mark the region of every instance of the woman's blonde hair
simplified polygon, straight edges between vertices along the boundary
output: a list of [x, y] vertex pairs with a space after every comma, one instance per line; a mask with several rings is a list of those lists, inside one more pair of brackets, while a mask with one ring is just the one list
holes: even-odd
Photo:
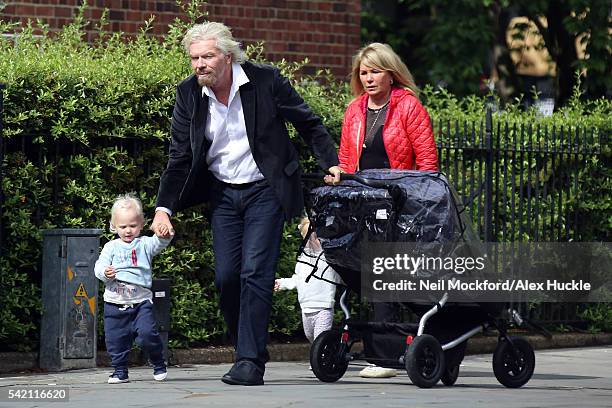
[[229, 28], [224, 24], [216, 22], [205, 22], [207, 23], [197, 24], [188, 30], [181, 43], [189, 54], [189, 48], [192, 43], [214, 39], [217, 47], [224, 55], [232, 55], [232, 62], [240, 64], [246, 61], [246, 54], [240, 47], [240, 43], [235, 41]]
[[110, 230], [111, 232], [116, 233], [115, 222], [115, 215], [118, 209], [133, 209], [144, 224], [144, 216], [143, 207], [141, 202], [135, 195], [131, 193], [127, 193], [119, 196], [117, 196], [111, 209]]
[[389, 45], [381, 43], [370, 43], [358, 51], [353, 58], [353, 62], [350, 82], [352, 91], [355, 97], [362, 95], [365, 91], [359, 75], [360, 69], [360, 65], [363, 64], [369, 67], [389, 72], [393, 79], [393, 86], [405, 89], [411, 91], [418, 99], [419, 90], [415, 83], [412, 75], [407, 67], [401, 59], [393, 50]]

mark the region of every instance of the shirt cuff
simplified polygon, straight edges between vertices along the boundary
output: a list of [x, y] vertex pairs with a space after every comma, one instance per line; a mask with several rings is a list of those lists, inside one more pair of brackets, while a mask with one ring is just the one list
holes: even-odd
[[169, 209], [165, 207], [156, 207], [155, 210], [155, 212], [160, 211], [167, 213], [170, 216], [172, 216], [172, 211]]

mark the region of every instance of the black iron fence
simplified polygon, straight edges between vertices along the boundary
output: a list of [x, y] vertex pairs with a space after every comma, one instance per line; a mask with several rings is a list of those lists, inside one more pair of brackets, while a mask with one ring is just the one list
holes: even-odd
[[[470, 210], [474, 226], [482, 239], [487, 242], [521, 242], [525, 241], [562, 242], [592, 240], [594, 236], [585, 234], [589, 221], [581, 211], [582, 196], [595, 177], [589, 173], [588, 163], [597, 160], [606, 160], [602, 154], [602, 148], [607, 146], [609, 135], [594, 129], [577, 128], [567, 129], [547, 128], [531, 124], [510, 124], [499, 121], [494, 122], [494, 113], [488, 108], [485, 120], [480, 123], [456, 123], [440, 121], [435, 123], [441, 171], [446, 174]], [[551, 325], [562, 325], [585, 326], [584, 319], [579, 316], [585, 305], [573, 303], [547, 303], [536, 305], [516, 301], [511, 306], [530, 319]], [[602, 166], [610, 165], [604, 162]]]
[[590, 182], [590, 175], [586, 172], [587, 162], [593, 159], [601, 160], [602, 148], [608, 144], [608, 135], [591, 129], [569, 129], [543, 128], [529, 124], [516, 125], [499, 122], [493, 125], [492, 114], [489, 109], [485, 123], [436, 123], [439, 159], [442, 172], [446, 174], [465, 201], [470, 201], [469, 206], [474, 222], [482, 239], [488, 242], [532, 241], [553, 242], [582, 241], [585, 220], [581, 220], [579, 203], [584, 186]]
[[[462, 123], [439, 120], [434, 123], [441, 171], [445, 173], [467, 205], [480, 238], [488, 242], [501, 241], [581, 241], [585, 220], [581, 219], [579, 206], [582, 187], [590, 182], [586, 169], [587, 162], [602, 155], [601, 147], [607, 145], [608, 135], [592, 129], [566, 129], [544, 128], [532, 124], [512, 125], [495, 120], [494, 113], [489, 109], [483, 121]], [[18, 151], [24, 154], [36, 165], [43, 163], [58, 163], [58, 158], [78, 154], [86, 154], [90, 147], [74, 142], [49, 141], [39, 137], [23, 135], [17, 138], [0, 139], [0, 163], [3, 163], [6, 154]], [[523, 305], [517, 305], [523, 313], [541, 321], [571, 324], [581, 320], [577, 315], [578, 305], [546, 305], [533, 309]], [[131, 157], [138, 157], [145, 147], [149, 149], [152, 144], [158, 144], [160, 149], [166, 149], [164, 142], [136, 139], [105, 138], [96, 139], [95, 143], [118, 148], [128, 152]], [[4, 248], [4, 224], [0, 205], [0, 248]], [[3, 101], [0, 83], [0, 134], [2, 131], [2, 117]], [[52, 187], [54, 200], [57, 200], [60, 187], [56, 181]], [[151, 164], [145, 160], [143, 166], [145, 177], [151, 173]], [[2, 175], [0, 172], [0, 197], [7, 193], [1, 190]], [[46, 140], [41, 144], [35, 140]]]

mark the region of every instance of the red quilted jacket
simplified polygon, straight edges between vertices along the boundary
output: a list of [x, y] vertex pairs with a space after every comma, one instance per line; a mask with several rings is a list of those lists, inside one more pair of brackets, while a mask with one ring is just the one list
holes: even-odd
[[[437, 151], [429, 116], [426, 110], [419, 101], [410, 91], [398, 88], [393, 88], [383, 130], [383, 141], [389, 160], [392, 169], [413, 169], [427, 171], [438, 171]], [[358, 165], [362, 150], [366, 125], [366, 112], [368, 95], [364, 93], [349, 104], [344, 116], [340, 145], [338, 156], [341, 168], [346, 172], [353, 173], [358, 170]]]

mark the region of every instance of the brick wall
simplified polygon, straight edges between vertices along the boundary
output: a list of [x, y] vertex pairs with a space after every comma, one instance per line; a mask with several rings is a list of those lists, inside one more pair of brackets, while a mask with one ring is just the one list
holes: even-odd
[[[339, 77], [344, 77], [350, 72], [351, 58], [360, 45], [360, 0], [317, 1], [277, 0], [210, 0], [206, 6], [209, 20], [222, 22], [233, 28], [234, 37], [245, 44], [265, 40], [266, 57], [271, 60], [285, 59], [298, 62], [308, 56], [310, 62], [304, 71], [311, 74], [318, 68], [329, 68]], [[126, 33], [136, 33], [150, 15], [156, 15], [153, 34], [161, 35], [166, 31], [167, 25], [177, 17], [183, 17], [174, 0], [88, 0], [89, 6], [84, 15], [95, 27], [105, 7], [109, 9], [109, 31], [122, 31]], [[25, 21], [38, 18], [43, 19], [54, 30], [70, 22], [81, 0], [0, 0], [6, 6], [0, 13], [0, 19], [7, 21]], [[93, 29], [89, 35], [93, 38]]]

